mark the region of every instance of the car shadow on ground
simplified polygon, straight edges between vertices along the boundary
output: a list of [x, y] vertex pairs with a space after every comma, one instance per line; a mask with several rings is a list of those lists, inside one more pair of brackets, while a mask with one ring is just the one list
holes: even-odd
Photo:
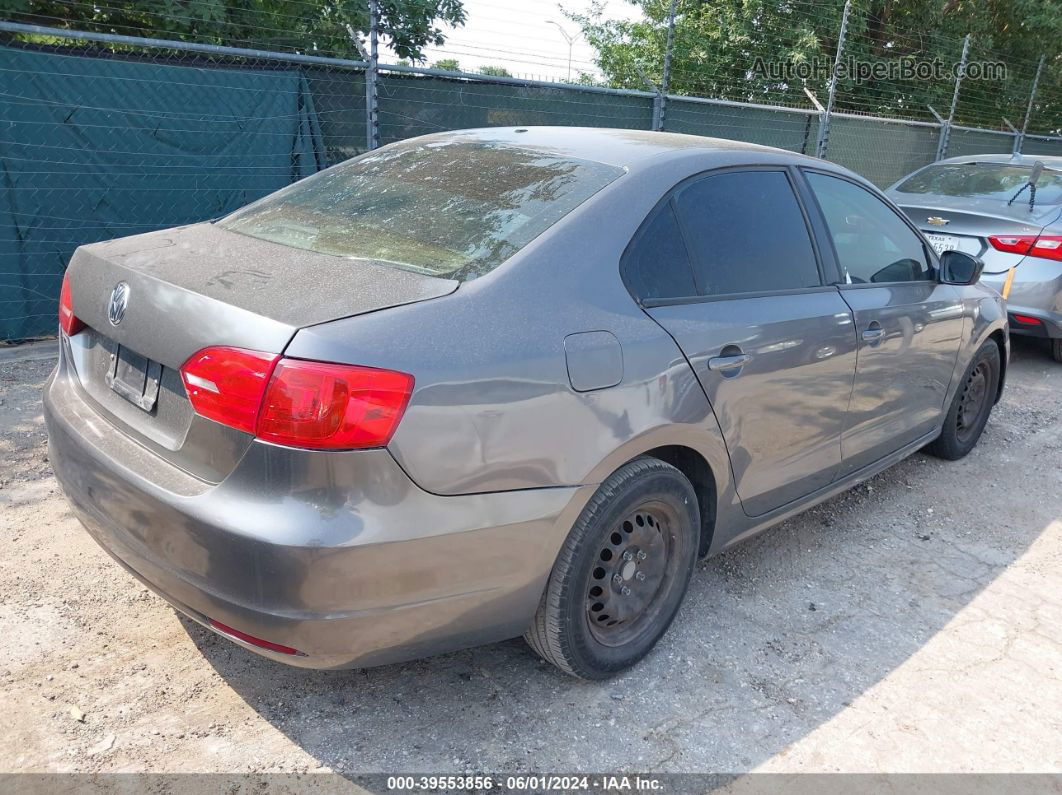
[[[917, 454], [864, 484], [700, 565], [675, 625], [654, 652], [632, 671], [604, 683], [573, 680], [539, 661], [520, 639], [405, 664], [358, 671], [321, 672], [289, 668], [253, 655], [185, 620], [185, 628], [208, 662], [253, 709], [323, 765], [342, 772], [487, 772], [607, 770], [740, 772], [759, 765], [831, 719], [918, 652], [1027, 549], [1062, 512], [1062, 499], [1045, 464], [1057, 459], [1057, 437], [1062, 411], [1031, 408], [1040, 390], [1059, 395], [1062, 372], [1038, 344], [1017, 343], [1010, 388], [977, 449], [963, 461], [950, 463]], [[1005, 485], [1017, 483], [1039, 499], [1016, 499]], [[1012, 476], [1001, 484], [1001, 467]]]

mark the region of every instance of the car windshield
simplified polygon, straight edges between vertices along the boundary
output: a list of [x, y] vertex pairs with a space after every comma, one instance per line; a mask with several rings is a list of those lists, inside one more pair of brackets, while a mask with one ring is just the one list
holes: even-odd
[[328, 169], [259, 200], [219, 221], [219, 225], [235, 232], [297, 248], [353, 259], [368, 259], [411, 271], [467, 281], [494, 269], [570, 211], [623, 173], [621, 168], [597, 162], [564, 157], [495, 142], [450, 138], [440, 141], [402, 143], [365, 154]]
[[[911, 194], [932, 194], [1007, 202], [1030, 179], [1031, 166], [990, 163], [954, 163], [933, 165], [912, 175], [895, 188], [896, 192]], [[1037, 182], [1036, 201], [1038, 205], [1062, 203], [1062, 172], [1045, 169]], [[1027, 202], [1028, 190], [1022, 194]]]

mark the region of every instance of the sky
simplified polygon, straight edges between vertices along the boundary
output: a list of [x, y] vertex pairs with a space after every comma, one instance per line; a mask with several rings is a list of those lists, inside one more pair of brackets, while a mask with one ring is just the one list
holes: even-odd
[[[579, 35], [579, 28], [561, 13], [561, 7], [576, 13], [585, 13], [589, 8], [592, 0], [565, 0], [561, 3], [548, 0], [463, 0], [467, 18], [465, 26], [446, 31], [446, 44], [440, 48], [431, 47], [426, 49], [428, 64], [444, 58], [457, 59], [463, 71], [476, 71], [484, 65], [504, 66], [513, 75], [551, 80], [565, 80], [568, 74], [569, 46], [558, 27], [549, 22], [554, 21], [571, 36]], [[600, 75], [593, 63], [594, 50], [580, 37], [571, 48], [571, 75], [574, 80], [581, 70]], [[638, 8], [625, 0], [603, 0], [605, 18], [637, 19], [642, 14]], [[381, 54], [381, 60], [395, 62], [393, 54]]]

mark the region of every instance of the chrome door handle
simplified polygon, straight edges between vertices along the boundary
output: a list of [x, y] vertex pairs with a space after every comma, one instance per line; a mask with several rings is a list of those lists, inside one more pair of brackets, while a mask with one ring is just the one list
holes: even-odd
[[750, 361], [752, 357], [750, 355], [742, 353], [743, 354], [712, 357], [707, 361], [708, 369], [716, 371], [731, 371], [736, 370], [742, 367]]
[[884, 328], [878, 327], [876, 328], [869, 328], [863, 331], [861, 336], [863, 340], [869, 343], [880, 341], [885, 335]]

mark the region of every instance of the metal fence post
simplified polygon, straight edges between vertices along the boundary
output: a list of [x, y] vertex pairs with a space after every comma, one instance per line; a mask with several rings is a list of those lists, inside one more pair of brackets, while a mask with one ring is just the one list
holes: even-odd
[[369, 0], [369, 56], [365, 76], [366, 106], [366, 143], [369, 151], [379, 147], [378, 83], [378, 0]]
[[[812, 90], [805, 85], [804, 92], [818, 113], [818, 120], [819, 124], [818, 129], [817, 136], [820, 136], [824, 125], [825, 109]], [[808, 115], [805, 126], [804, 140], [801, 147], [801, 154], [806, 154], [807, 147], [810, 130], [811, 115]], [[818, 137], [815, 146], [818, 153]]]
[[837, 48], [829, 85], [827, 104], [821, 118], [816, 149], [816, 157], [825, 158], [828, 142], [830, 121], [834, 104], [837, 84], [837, 75], [843, 54], [851, 4], [851, 0], [846, 0], [844, 8], [838, 39]]
[[1043, 65], [1046, 56], [1041, 54], [1035, 74], [1031, 90], [1026, 113], [1020, 133], [1015, 136], [1015, 142], [1013, 154], [1021, 154], [1025, 136], [1029, 125]]
[[1013, 138], [1012, 152], [1012, 156], [1019, 153], [1019, 148], [1021, 144], [1021, 131], [1012, 124], [1006, 117], [1002, 117], [1002, 120], [1009, 130]]
[[932, 106], [927, 104], [927, 107], [936, 121], [939, 128], [938, 135], [938, 145], [935, 154], [934, 159], [940, 159], [941, 143], [944, 135], [947, 122]]
[[942, 125], [938, 145], [936, 159], [941, 160], [946, 156], [951, 130], [955, 115], [962, 81], [965, 75], [970, 43], [971, 35], [967, 33], [964, 42], [959, 67], [955, 82], [949, 116]]
[[668, 18], [668, 26], [663, 65], [662, 84], [658, 95], [654, 129], [662, 131], [665, 125], [667, 93], [669, 89], [673, 42], [674, 38], [675, 19], [677, 8], [677, 0], [671, 0]]

